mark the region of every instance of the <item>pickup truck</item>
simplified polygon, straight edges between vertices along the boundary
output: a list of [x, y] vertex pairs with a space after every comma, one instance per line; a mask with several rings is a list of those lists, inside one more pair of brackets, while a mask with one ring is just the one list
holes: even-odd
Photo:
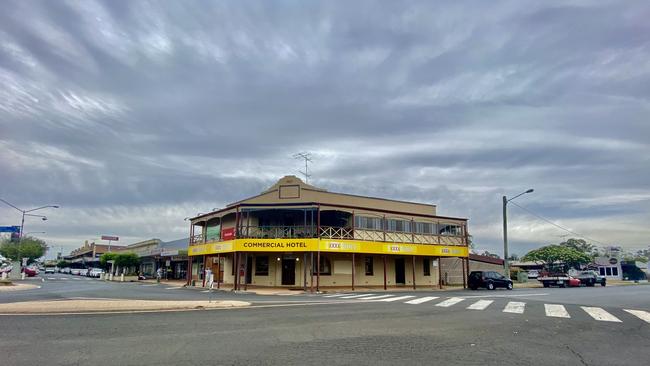
[[599, 283], [602, 287], [606, 286], [606, 277], [599, 275], [596, 271], [588, 270], [586, 271], [581, 271], [575, 278], [579, 279], [581, 283], [586, 286], [592, 287]]
[[570, 281], [571, 277], [565, 273], [554, 272], [556, 273], [543, 273], [538, 276], [537, 280], [542, 283], [544, 287], [557, 286], [562, 287], [566, 287], [570, 285]]

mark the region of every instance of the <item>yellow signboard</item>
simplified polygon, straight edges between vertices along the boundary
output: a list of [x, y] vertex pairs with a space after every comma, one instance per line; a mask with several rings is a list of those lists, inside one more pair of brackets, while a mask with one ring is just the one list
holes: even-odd
[[346, 240], [311, 239], [236, 239], [229, 241], [190, 246], [188, 250], [188, 255], [193, 256], [209, 254], [226, 253], [237, 251], [250, 252], [314, 252], [318, 251], [325, 252], [382, 254], [405, 255], [432, 256], [468, 257], [468, 248], [460, 246], [451, 246], [424, 244], [396, 243], [390, 243], [366, 241]]

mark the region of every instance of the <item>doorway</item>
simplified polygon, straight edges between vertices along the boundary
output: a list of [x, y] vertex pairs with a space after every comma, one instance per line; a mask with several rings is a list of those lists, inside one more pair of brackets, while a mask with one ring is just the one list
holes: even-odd
[[396, 284], [405, 284], [405, 263], [404, 258], [395, 258], [395, 280]]
[[253, 260], [253, 256], [251, 255], [247, 255], [246, 264], [245, 284], [251, 284], [252, 282], [252, 274]]
[[282, 258], [282, 285], [295, 285], [295, 259], [286, 259]]

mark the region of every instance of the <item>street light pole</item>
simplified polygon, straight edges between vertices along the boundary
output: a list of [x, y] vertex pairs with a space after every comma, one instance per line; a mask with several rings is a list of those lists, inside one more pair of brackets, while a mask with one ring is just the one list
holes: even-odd
[[502, 197], [503, 207], [503, 229], [504, 251], [504, 271], [507, 278], [510, 278], [508, 258], [508, 250], [507, 227], [507, 203], [523, 195], [528, 193], [532, 193], [535, 189], [528, 189], [528, 190], [517, 195], [509, 199], [505, 196]]
[[21, 209], [17, 207], [9, 202], [5, 200], [0, 198], [0, 201], [13, 208], [17, 210], [22, 214], [19, 237], [21, 240], [23, 236], [24, 228], [25, 216], [29, 216], [40, 217], [43, 221], [47, 220], [47, 217], [42, 215], [28, 214], [31, 212], [42, 209], [47, 208], [59, 208], [59, 205], [48, 205], [35, 208], [27, 210]]

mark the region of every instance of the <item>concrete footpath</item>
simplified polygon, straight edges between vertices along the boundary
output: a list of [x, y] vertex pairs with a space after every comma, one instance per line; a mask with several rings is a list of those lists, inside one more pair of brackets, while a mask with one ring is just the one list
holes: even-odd
[[245, 307], [250, 305], [250, 302], [238, 301], [208, 301], [204, 300], [196, 301], [169, 301], [145, 300], [101, 299], [65, 299], [67, 300], [18, 302], [4, 304], [0, 304], [0, 315], [5, 314], [51, 314], [74, 313], [113, 312], [161, 311], [180, 310], [196, 310], [201, 309], [224, 308]]

